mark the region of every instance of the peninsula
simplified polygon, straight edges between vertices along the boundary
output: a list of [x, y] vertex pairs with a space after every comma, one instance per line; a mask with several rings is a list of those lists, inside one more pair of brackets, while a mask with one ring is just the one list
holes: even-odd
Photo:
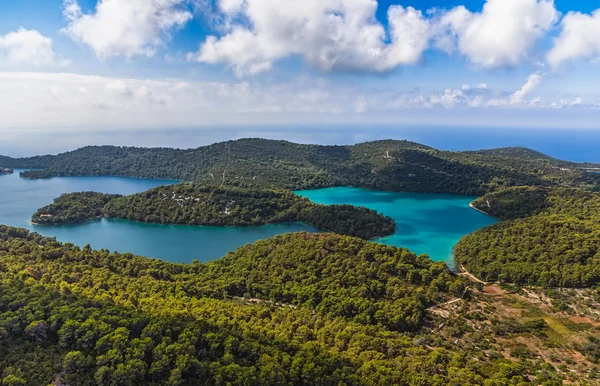
[[116, 218], [150, 223], [190, 225], [230, 226], [254, 226], [279, 223], [302, 222], [321, 230], [368, 239], [382, 237], [393, 233], [395, 229], [394, 220], [367, 208], [348, 205], [319, 205], [286, 190], [230, 187], [221, 188], [201, 186], [187, 183], [154, 188], [146, 192], [125, 197], [89, 192], [66, 194], [56, 199], [53, 204], [39, 209], [32, 217], [32, 223], [46, 225], [71, 224], [101, 217]]

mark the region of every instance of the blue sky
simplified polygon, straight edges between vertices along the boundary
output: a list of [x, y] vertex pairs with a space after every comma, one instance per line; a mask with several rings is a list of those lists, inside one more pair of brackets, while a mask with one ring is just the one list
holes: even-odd
[[436, 0], [375, 1], [369, 0], [26, 0], [0, 2], [0, 134], [6, 139], [27, 132], [188, 128], [207, 130], [219, 126], [381, 124], [449, 126], [553, 127], [599, 129], [600, 27], [600, 0]]

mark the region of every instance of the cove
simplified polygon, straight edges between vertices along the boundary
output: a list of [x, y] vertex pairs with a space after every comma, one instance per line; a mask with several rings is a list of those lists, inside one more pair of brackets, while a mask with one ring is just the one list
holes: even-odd
[[445, 261], [453, 268], [452, 250], [461, 237], [486, 226], [494, 224], [498, 220], [472, 209], [468, 205], [476, 198], [452, 195], [409, 193], [401, 193], [374, 191], [356, 188], [340, 187], [307, 191], [301, 191], [295, 192], [319, 204], [348, 204], [367, 207], [391, 217], [396, 221], [397, 226], [395, 234], [374, 241], [390, 245], [407, 248], [418, 254], [428, 254], [434, 261]]
[[177, 183], [173, 180], [145, 179], [118, 177], [68, 177], [39, 180], [27, 180], [19, 177], [20, 170], [15, 170], [14, 174], [0, 176], [0, 224], [23, 228], [36, 232], [44, 236], [53, 237], [62, 242], [69, 242], [79, 246], [90, 244], [93, 249], [106, 249], [123, 253], [127, 252], [174, 262], [190, 263], [194, 260], [204, 262], [220, 258], [243, 245], [284, 233], [303, 231], [316, 232], [317, 230], [304, 224], [280, 224], [255, 227], [215, 227], [148, 224], [116, 219], [101, 219], [80, 224], [60, 226], [35, 226], [30, 223], [31, 215], [39, 208], [49, 204], [57, 197], [64, 193], [91, 191], [104, 193], [128, 195], [145, 191], [158, 186]]

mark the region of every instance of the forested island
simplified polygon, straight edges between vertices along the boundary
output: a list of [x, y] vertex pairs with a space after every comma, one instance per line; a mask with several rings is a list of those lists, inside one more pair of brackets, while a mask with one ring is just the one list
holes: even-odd
[[[3, 385], [196, 385], [468, 385], [560, 385], [564, 381], [597, 383], [599, 334], [588, 317], [578, 319], [557, 308], [542, 306], [518, 294], [511, 294], [497, 289], [493, 296], [477, 290], [477, 285], [451, 272], [444, 263], [434, 263], [409, 251], [333, 234], [287, 234], [246, 246], [214, 263], [182, 265], [62, 243], [19, 229], [0, 226], [0, 364]], [[579, 342], [575, 346], [560, 339], [567, 334]], [[559, 293], [542, 295], [563, 299]]]
[[14, 172], [13, 170], [8, 168], [4, 168], [0, 167], [0, 175], [5, 175], [12, 174]]
[[89, 192], [66, 194], [56, 199], [53, 204], [40, 209], [33, 215], [32, 222], [36, 224], [50, 225], [69, 224], [101, 217], [115, 218], [150, 223], [192, 225], [231, 226], [254, 226], [279, 223], [302, 222], [321, 230], [368, 239], [385, 236], [393, 233], [395, 229], [394, 220], [367, 208], [348, 205], [318, 205], [289, 191], [270, 189], [227, 187], [222, 188], [202, 186], [186, 183], [155, 188], [146, 192], [125, 197]]
[[45, 178], [57, 176], [121, 176], [174, 179], [212, 186], [229, 186], [278, 188], [294, 190], [341, 186], [351, 186], [376, 190], [456, 194], [481, 196], [500, 186], [554, 186], [565, 185], [597, 190], [600, 175], [582, 170], [599, 166], [557, 160], [529, 149], [515, 148], [460, 152], [441, 151], [414, 142], [389, 140], [369, 142], [350, 146], [301, 145], [290, 142], [258, 139], [241, 139], [193, 149], [143, 148], [103, 146], [88, 147], [62, 154], [15, 159], [0, 156], [0, 163], [9, 167], [42, 169], [22, 172], [24, 178]]

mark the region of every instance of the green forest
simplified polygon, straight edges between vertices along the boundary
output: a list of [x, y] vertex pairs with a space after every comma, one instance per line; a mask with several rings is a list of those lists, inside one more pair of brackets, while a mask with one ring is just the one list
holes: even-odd
[[464, 152], [440, 151], [414, 142], [389, 140], [369, 142], [350, 146], [328, 146], [295, 144], [290, 142], [258, 139], [241, 139], [193, 149], [143, 148], [105, 146], [83, 148], [54, 156], [41, 156], [17, 159], [0, 156], [0, 164], [11, 167], [43, 169], [21, 172], [24, 178], [46, 178], [56, 176], [98, 176], [102, 175], [176, 179], [205, 185], [280, 188], [294, 190], [340, 186], [351, 186], [376, 190], [458, 194], [479, 196], [505, 186], [553, 186], [564, 185], [597, 190], [600, 175], [584, 172], [580, 168], [593, 166], [557, 160], [528, 149], [514, 148]]
[[[436, 263], [407, 251], [334, 234], [289, 234], [256, 243], [213, 263], [181, 265], [125, 254], [112, 253], [60, 243], [20, 229], [0, 226], [0, 373], [2, 385], [226, 385], [560, 385], [564, 376], [552, 366], [534, 359], [522, 345], [501, 347], [494, 336], [507, 338], [536, 332], [541, 340], [550, 329], [541, 319], [523, 325], [509, 320], [494, 325], [478, 324], [483, 314], [470, 308], [478, 303], [468, 299], [468, 281], [450, 272], [444, 263]], [[465, 301], [465, 307], [443, 320], [427, 308], [452, 298]], [[591, 343], [580, 350], [592, 350]]]
[[54, 200], [53, 204], [41, 208], [34, 213], [32, 217], [32, 223], [39, 225], [47, 225], [70, 224], [79, 223], [104, 216], [104, 206], [113, 199], [120, 197], [120, 195], [114, 195], [91, 192], [81, 192], [79, 193], [64, 194]]
[[[187, 150], [114, 147], [88, 147], [60, 155], [15, 159], [0, 156], [0, 163], [6, 167], [39, 169], [20, 174], [31, 179], [57, 176], [104, 175], [176, 179], [189, 182], [160, 187], [127, 197], [89, 192], [65, 194], [32, 215], [33, 223], [48, 225], [74, 223], [105, 217], [152, 223], [224, 226], [249, 226], [300, 221], [328, 233], [299, 233], [282, 235], [244, 246], [214, 262], [183, 265], [63, 243], [20, 229], [0, 226], [0, 385], [109, 385], [205, 385], [209, 386], [292, 385], [482, 385], [486, 386], [523, 385], [600, 384], [600, 318], [596, 311], [600, 306], [600, 175], [584, 171], [594, 165], [560, 161], [528, 149], [510, 148], [468, 152], [441, 151], [408, 141], [378, 141], [349, 146], [298, 145], [289, 142], [246, 139]], [[380, 190], [477, 195], [471, 206], [503, 221], [463, 237], [453, 250], [459, 273], [408, 250], [365, 241], [395, 232], [394, 220], [369, 209], [343, 205], [318, 205], [289, 190], [346, 185]]]
[[227, 187], [223, 188], [205, 187], [187, 183], [154, 188], [146, 192], [123, 197], [90, 192], [67, 194], [56, 199], [54, 203], [38, 210], [32, 217], [32, 222], [45, 225], [81, 222], [102, 216], [149, 223], [222, 226], [254, 226], [278, 223], [302, 222], [321, 230], [368, 239], [385, 236], [393, 233], [395, 229], [394, 220], [367, 208], [348, 205], [318, 205], [307, 199], [285, 190]]
[[548, 287], [570, 287], [581, 288], [597, 286], [600, 282], [600, 198], [600, 194], [576, 189], [518, 187], [486, 195], [472, 203], [479, 209], [501, 218], [510, 220], [480, 230], [463, 238], [455, 248], [455, 256], [457, 263], [461, 264], [470, 272], [485, 281], [499, 281], [524, 285], [532, 285]]

